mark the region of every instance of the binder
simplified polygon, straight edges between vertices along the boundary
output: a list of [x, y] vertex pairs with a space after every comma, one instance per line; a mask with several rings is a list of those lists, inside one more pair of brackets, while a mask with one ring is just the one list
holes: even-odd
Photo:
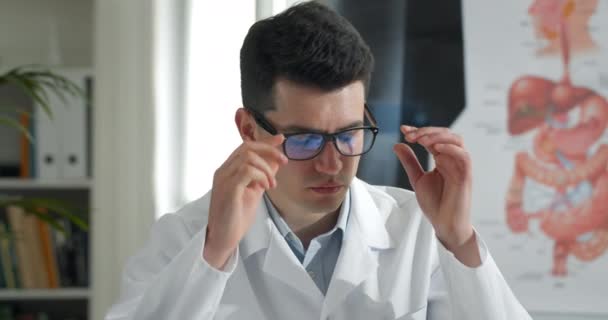
[[[60, 178], [59, 165], [58, 157], [60, 153], [59, 144], [59, 127], [57, 119], [59, 115], [57, 111], [58, 103], [59, 98], [50, 95], [49, 103], [53, 113], [53, 119], [50, 119], [42, 107], [37, 104], [34, 107], [34, 137], [35, 169], [38, 178], [52, 180]], [[62, 107], [60, 103], [58, 107]]]
[[36, 170], [40, 179], [65, 179], [86, 178], [88, 174], [88, 117], [89, 109], [86, 103], [87, 89], [91, 88], [86, 84], [92, 73], [86, 69], [64, 69], [62, 70], [53, 70], [53, 72], [63, 76], [75, 83], [83, 90], [84, 96], [65, 94], [63, 99], [50, 92], [49, 97], [49, 102], [53, 115], [52, 121], [39, 105], [35, 107], [35, 129]]
[[88, 161], [87, 146], [88, 126], [87, 119], [88, 107], [86, 104], [87, 88], [88, 90], [87, 81], [91, 74], [86, 70], [75, 70], [63, 71], [60, 73], [75, 83], [80, 87], [85, 96], [66, 96], [66, 103], [64, 108], [58, 107], [59, 111], [58, 124], [60, 124], [60, 147], [58, 161], [60, 176], [65, 179], [84, 178], [88, 177], [87, 166]]

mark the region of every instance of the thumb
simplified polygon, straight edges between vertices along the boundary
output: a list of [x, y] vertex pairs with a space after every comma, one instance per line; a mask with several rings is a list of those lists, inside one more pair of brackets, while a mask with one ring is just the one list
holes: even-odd
[[412, 187], [414, 187], [419, 178], [425, 173], [415, 154], [411, 147], [403, 143], [397, 143], [393, 148], [393, 150], [399, 159], [401, 163], [405, 170]]

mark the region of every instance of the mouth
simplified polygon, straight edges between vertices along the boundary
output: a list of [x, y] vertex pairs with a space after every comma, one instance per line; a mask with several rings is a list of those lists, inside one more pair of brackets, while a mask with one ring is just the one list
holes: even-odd
[[345, 186], [335, 183], [328, 183], [322, 185], [311, 187], [309, 189], [316, 193], [321, 194], [333, 194], [339, 192]]

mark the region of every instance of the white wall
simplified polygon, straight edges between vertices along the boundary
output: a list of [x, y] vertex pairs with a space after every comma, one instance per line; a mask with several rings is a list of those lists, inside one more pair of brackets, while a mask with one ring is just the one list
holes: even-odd
[[155, 103], [153, 78], [155, 66], [153, 62], [154, 48], [154, 9], [158, 1], [144, 0], [95, 0], [95, 61], [94, 132], [93, 148], [94, 158], [93, 167], [94, 181], [93, 196], [92, 271], [92, 296], [94, 300], [91, 309], [93, 320], [101, 320], [109, 307], [118, 297], [121, 274], [127, 258], [133, 255], [146, 242], [154, 216], [154, 136]]
[[27, 64], [58, 64], [69, 66], [92, 66], [92, 29], [93, 19], [92, 0], [0, 0], [0, 66]]

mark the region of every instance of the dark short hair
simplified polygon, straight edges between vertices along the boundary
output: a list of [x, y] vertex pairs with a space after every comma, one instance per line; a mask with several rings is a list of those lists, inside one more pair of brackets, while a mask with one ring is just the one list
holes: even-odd
[[374, 62], [371, 50], [351, 23], [334, 11], [322, 4], [313, 1], [309, 1], [291, 7], [279, 14], [257, 22], [251, 26], [245, 38], [240, 53], [241, 87], [243, 106], [261, 112], [275, 109], [273, 101], [273, 87], [277, 79], [283, 78], [298, 84], [312, 86], [329, 91], [337, 89], [358, 80], [362, 81], [367, 93]]

